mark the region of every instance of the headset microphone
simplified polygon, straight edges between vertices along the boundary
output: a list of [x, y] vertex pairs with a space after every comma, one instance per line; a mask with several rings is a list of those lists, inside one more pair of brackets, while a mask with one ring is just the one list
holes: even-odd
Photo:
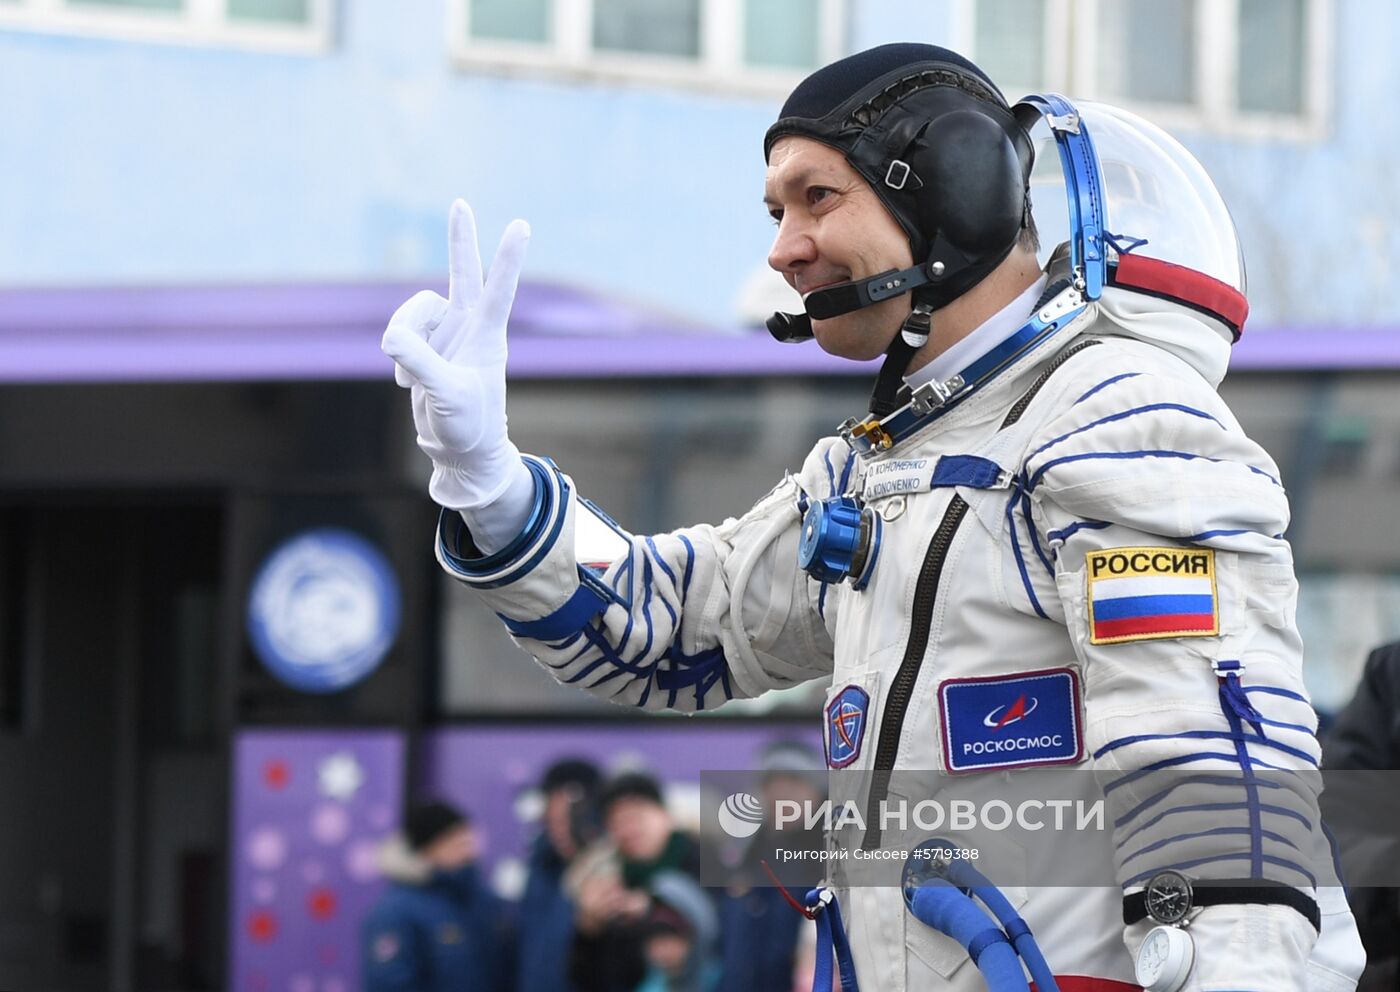
[[765, 326], [774, 339], [783, 343], [798, 343], [809, 340], [813, 337], [811, 318], [805, 313], [795, 314], [776, 312], [765, 321]]

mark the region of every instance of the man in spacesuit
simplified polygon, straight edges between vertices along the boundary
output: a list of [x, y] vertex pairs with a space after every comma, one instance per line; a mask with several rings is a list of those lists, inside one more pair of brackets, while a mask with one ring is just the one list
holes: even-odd
[[[383, 342], [412, 398], [420, 445], [435, 464], [429, 492], [444, 509], [436, 550], [444, 567], [479, 594], [554, 677], [625, 705], [695, 711], [817, 678], [831, 680], [824, 720], [829, 766], [871, 772], [877, 790], [899, 769], [931, 769], [995, 791], [1003, 768], [1090, 767], [1108, 794], [1119, 888], [1029, 889], [1018, 912], [1037, 934], [1062, 991], [1351, 989], [1362, 965], [1353, 922], [1338, 890], [1317, 883], [1316, 795], [1299, 789], [1292, 807], [1261, 801], [1255, 785], [1150, 797], [1135, 777], [1149, 769], [1316, 769], [1315, 718], [1303, 687], [1285, 496], [1273, 460], [1247, 437], [1215, 392], [1247, 310], [1233, 230], [1207, 232], [1204, 256], [1169, 258], [1171, 238], [1093, 216], [1104, 196], [1080, 192], [1073, 238], [1042, 267], [1030, 205], [1033, 118], [1047, 120], [1066, 153], [1066, 174], [1101, 183], [1086, 130], [1104, 147], [1120, 131], [1144, 146], [1133, 119], [1104, 108], [1092, 120], [1054, 102], [1011, 107], [977, 66], [934, 45], [887, 45], [840, 60], [799, 84], [766, 137], [766, 202], [778, 228], [769, 261], [804, 298], [805, 314], [775, 316], [769, 330], [856, 360], [886, 355], [868, 415], [850, 420], [741, 518], [643, 538], [622, 533], [550, 462], [518, 453], [505, 432], [505, 327], [529, 232], [521, 221], [509, 226], [484, 286], [470, 211], [453, 205], [450, 297], [421, 292], [394, 314]], [[983, 988], [967, 950], [909, 916], [898, 889], [853, 887], [839, 893], [858, 978], [868, 989]], [[1210, 212], [1214, 190], [1193, 160], [1177, 172]], [[1213, 808], [1210, 830], [1191, 829], [1187, 798]], [[581, 534], [613, 536], [607, 553], [584, 551]], [[1151, 930], [1157, 950], [1134, 962]]]

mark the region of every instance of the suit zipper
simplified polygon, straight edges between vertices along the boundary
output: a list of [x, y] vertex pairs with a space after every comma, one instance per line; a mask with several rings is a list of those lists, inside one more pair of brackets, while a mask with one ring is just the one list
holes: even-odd
[[912, 606], [912, 623], [905, 653], [892, 685], [882, 715], [866, 818], [867, 830], [863, 845], [866, 850], [880, 847], [879, 806], [887, 796], [890, 777], [895, 766], [904, 717], [918, 679], [931, 631], [932, 618], [943, 566], [957, 529], [970, 506], [960, 495], [954, 495], [928, 547], [919, 575]]
[[[905, 715], [921, 670], [931, 631], [931, 624], [944, 562], [969, 505], [960, 495], [955, 494], [930, 542], [920, 571], [912, 605], [912, 622], [905, 653], [894, 679], [882, 714], [865, 821], [867, 826], [863, 847], [867, 850], [878, 848], [881, 842], [880, 805], [887, 797], [890, 779], [896, 764]], [[1016, 422], [1048, 379], [1063, 363], [1083, 349], [1101, 343], [1096, 339], [1088, 339], [1061, 352], [1042, 372], [1010, 410], [999, 430], [1003, 430]]]

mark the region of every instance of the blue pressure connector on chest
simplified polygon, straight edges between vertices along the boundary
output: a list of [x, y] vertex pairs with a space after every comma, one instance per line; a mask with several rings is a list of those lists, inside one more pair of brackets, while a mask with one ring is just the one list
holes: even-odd
[[878, 556], [882, 527], [882, 519], [869, 507], [862, 507], [854, 497], [842, 496], [813, 502], [804, 516], [798, 558], [800, 567], [814, 578], [831, 584], [850, 578], [854, 589], [861, 590], [868, 584]]

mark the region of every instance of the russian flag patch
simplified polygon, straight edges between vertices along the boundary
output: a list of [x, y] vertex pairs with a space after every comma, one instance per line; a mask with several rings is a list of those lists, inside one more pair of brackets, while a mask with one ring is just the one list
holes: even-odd
[[1218, 635], [1219, 629], [1214, 550], [1194, 548], [1131, 547], [1089, 552], [1087, 560], [1090, 643], [1097, 645], [1156, 639]]

